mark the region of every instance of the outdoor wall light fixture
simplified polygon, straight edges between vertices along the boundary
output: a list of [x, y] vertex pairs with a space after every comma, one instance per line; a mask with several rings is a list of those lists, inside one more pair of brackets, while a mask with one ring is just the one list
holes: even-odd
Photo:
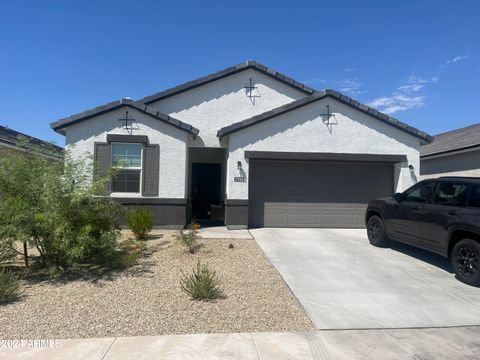
[[409, 164], [411, 165], [408, 165], [408, 167], [410, 171], [411, 174], [414, 174], [415, 169], [413, 165]]
[[242, 170], [242, 165], [241, 161], [238, 161], [237, 164], [237, 168], [238, 170]]

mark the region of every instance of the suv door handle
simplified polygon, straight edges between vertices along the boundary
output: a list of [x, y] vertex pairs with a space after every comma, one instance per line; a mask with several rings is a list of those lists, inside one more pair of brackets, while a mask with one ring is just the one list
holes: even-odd
[[458, 212], [455, 210], [449, 210], [447, 213], [450, 215], [458, 215]]

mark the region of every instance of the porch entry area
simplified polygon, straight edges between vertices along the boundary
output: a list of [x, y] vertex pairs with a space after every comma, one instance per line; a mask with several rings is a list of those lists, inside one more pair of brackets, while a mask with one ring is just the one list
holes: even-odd
[[190, 221], [195, 220], [205, 226], [224, 225], [224, 204], [226, 181], [226, 158], [227, 154], [226, 149], [220, 148], [189, 148], [189, 202], [191, 206], [190, 217]]

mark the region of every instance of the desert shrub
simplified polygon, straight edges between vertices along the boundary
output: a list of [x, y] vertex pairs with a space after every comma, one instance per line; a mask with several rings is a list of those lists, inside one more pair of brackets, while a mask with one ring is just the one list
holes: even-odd
[[10, 271], [4, 268], [0, 268], [0, 305], [13, 301], [18, 298], [19, 290], [19, 280], [17, 276]]
[[181, 230], [180, 231], [177, 237], [178, 242], [182, 245], [188, 248], [189, 252], [193, 254], [194, 253], [196, 252], [197, 248], [198, 237], [197, 232], [193, 227], [190, 226], [185, 229]]
[[137, 263], [142, 251], [146, 248], [145, 242], [141, 242], [136, 240], [132, 238], [133, 239], [128, 239], [120, 243], [118, 247], [118, 252], [114, 259], [108, 264], [114, 268], [121, 269], [125, 269], [133, 266]]
[[188, 294], [192, 299], [199, 300], [211, 300], [223, 297], [223, 293], [220, 287], [220, 282], [216, 274], [216, 272], [209, 269], [208, 264], [201, 264], [199, 260], [196, 267], [191, 274], [186, 274], [182, 272], [182, 277], [180, 283], [182, 291]]
[[153, 225], [153, 217], [152, 212], [150, 209], [142, 207], [130, 210], [126, 210], [125, 215], [126, 220], [129, 228], [133, 233], [138, 240], [142, 240], [146, 238], [148, 234], [152, 229]]
[[32, 150], [13, 154], [0, 160], [0, 248], [8, 247], [15, 252], [14, 241], [26, 241], [38, 250], [39, 256], [32, 258], [46, 268], [63, 268], [80, 263], [86, 263], [114, 256], [118, 232], [117, 222], [119, 214], [119, 205], [105, 195], [105, 183], [108, 177], [92, 179], [93, 165], [91, 159], [73, 159], [67, 151], [64, 160], [45, 156], [45, 151]]
[[0, 266], [1, 266], [7, 263], [15, 257], [15, 252], [13, 249], [13, 245], [11, 240], [6, 239], [2, 241], [0, 238]]

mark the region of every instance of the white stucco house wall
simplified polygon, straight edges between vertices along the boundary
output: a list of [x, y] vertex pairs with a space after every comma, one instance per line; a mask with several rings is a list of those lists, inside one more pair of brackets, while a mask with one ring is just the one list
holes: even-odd
[[53, 122], [52, 128], [65, 136], [66, 146], [71, 148], [74, 156], [83, 157], [90, 152], [103, 172], [113, 165], [119, 169], [119, 174], [109, 185], [110, 195], [126, 206], [147, 206], [152, 209], [156, 225], [163, 226], [180, 226], [193, 220], [223, 223], [231, 227], [261, 226], [362, 227], [364, 206], [374, 197], [387, 196], [407, 188], [418, 180], [420, 165], [420, 145], [432, 141], [429, 135], [333, 90], [317, 91], [270, 68], [253, 61], [248, 61], [138, 100], [123, 99]]

